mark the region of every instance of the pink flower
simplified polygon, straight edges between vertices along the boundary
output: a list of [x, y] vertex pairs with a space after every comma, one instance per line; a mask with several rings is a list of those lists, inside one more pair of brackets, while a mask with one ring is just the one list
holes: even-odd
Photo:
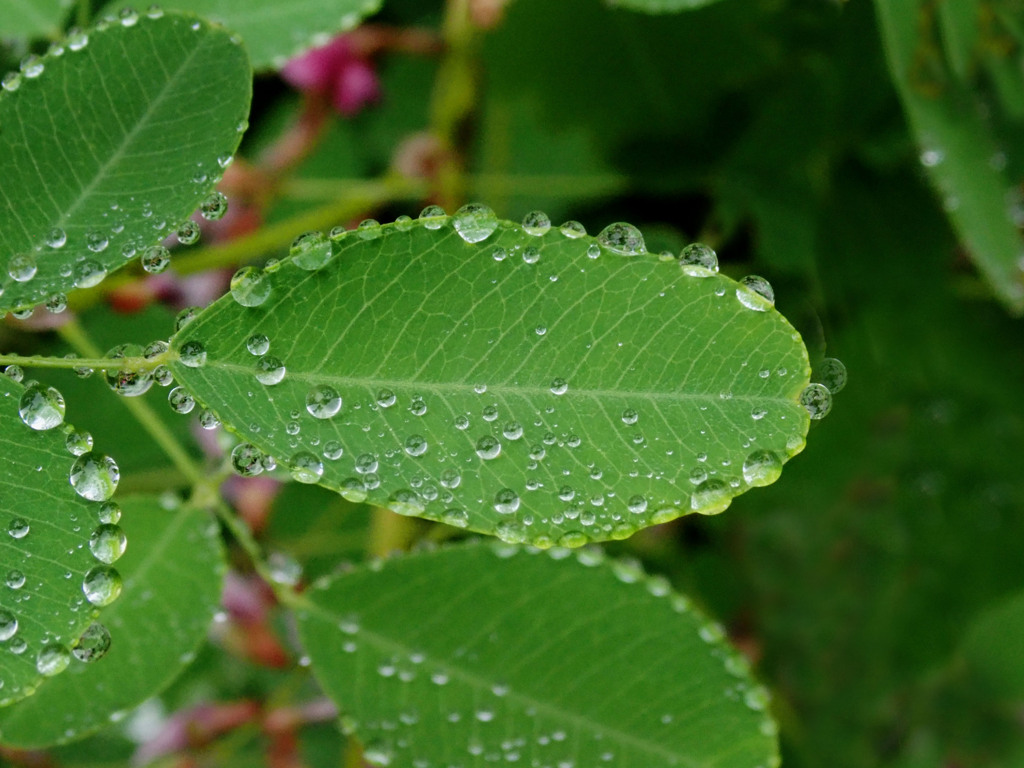
[[301, 91], [328, 95], [338, 112], [347, 117], [354, 115], [366, 104], [377, 101], [380, 96], [379, 82], [371, 64], [368, 60], [357, 55], [347, 36], [339, 36], [323, 47], [313, 49], [287, 63], [281, 72], [282, 78]]

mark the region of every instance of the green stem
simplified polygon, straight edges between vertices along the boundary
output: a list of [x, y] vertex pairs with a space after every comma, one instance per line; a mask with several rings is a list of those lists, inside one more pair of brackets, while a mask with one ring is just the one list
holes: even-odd
[[91, 15], [91, 4], [90, 0], [79, 0], [76, 6], [75, 23], [79, 28], [84, 29], [89, 26]]
[[[203, 482], [203, 471], [192, 459], [184, 448], [157, 415], [148, 403], [136, 397], [127, 397], [119, 399], [143, 429], [148, 433], [164, 452], [178, 471], [194, 486]], [[70, 346], [89, 360], [105, 360], [77, 322], [73, 321], [62, 326], [57, 332]], [[109, 367], [125, 367], [127, 362], [139, 358], [127, 358], [116, 361], [119, 365]], [[83, 365], [81, 358], [71, 362]]]
[[0, 354], [0, 365], [9, 365], [14, 364], [28, 368], [72, 369], [83, 368], [90, 368], [96, 370], [115, 370], [128, 369], [136, 371], [144, 371], [153, 370], [167, 360], [162, 356], [152, 359], [140, 357], [111, 358], [103, 357], [78, 357], [72, 358], [45, 356], [24, 356], [16, 354]]

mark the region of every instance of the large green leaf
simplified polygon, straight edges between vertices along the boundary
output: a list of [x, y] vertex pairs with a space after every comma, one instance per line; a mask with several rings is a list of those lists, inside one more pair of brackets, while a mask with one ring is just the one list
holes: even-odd
[[24, 73], [15, 92], [0, 92], [0, 274], [0, 310], [30, 306], [75, 286], [89, 286], [126, 262], [126, 255], [138, 253], [173, 232], [207, 196], [239, 143], [250, 100], [251, 74], [243, 49], [224, 31], [190, 17], [167, 14], [155, 18], [130, 16], [134, 23], [111, 22], [69, 41]]
[[72, 2], [68, 0], [0, 0], [0, 38], [13, 37], [35, 37], [39, 36], [56, 37], [59, 33], [61, 22]]
[[[77, 458], [67, 449], [65, 432], [59, 427], [63, 402], [57, 392], [44, 387], [26, 387], [0, 374], [0, 530], [0, 707], [29, 695], [45, 677], [39, 668], [54, 673], [68, 657], [68, 649], [89, 625], [95, 610], [84, 594], [86, 578], [104, 574], [93, 569], [113, 568], [102, 564], [92, 555], [89, 543], [92, 532], [98, 529], [101, 504], [78, 494], [69, 481], [75, 464], [98, 455], [91, 452]], [[27, 421], [19, 414], [24, 409]]]
[[[953, 23], [957, 19], [948, 13], [935, 16], [939, 4], [924, 1], [895, 3], [879, 0], [875, 3], [892, 76], [902, 99], [907, 118], [921, 148], [921, 161], [943, 200], [948, 215], [970, 255], [1002, 301], [1015, 313], [1024, 313], [1024, 268], [1020, 259], [1024, 247], [1014, 209], [1016, 183], [1006, 171], [1007, 159], [992, 130], [991, 107], [982, 105], [973, 86], [957, 75], [967, 67], [964, 59], [973, 39], [971, 31]], [[944, 20], [949, 63], [939, 43], [939, 26]], [[966, 39], [950, 39], [949, 29], [956, 25]], [[1020, 66], [1015, 63], [1015, 77], [1019, 90]], [[974, 5], [973, 0], [950, 5]], [[1003, 65], [995, 61], [996, 71], [1003, 71]], [[976, 7], [975, 16], [983, 11]]]
[[721, 629], [702, 618], [662, 580], [648, 579], [635, 565], [601, 564], [600, 552], [581, 550], [576, 558], [563, 549], [553, 549], [549, 556], [504, 545], [471, 544], [436, 552], [415, 554], [349, 573], [308, 594], [314, 606], [298, 611], [300, 634], [315, 674], [364, 743], [369, 761], [404, 768], [417, 765], [488, 765], [504, 761], [547, 766], [764, 766], [777, 764], [774, 724], [766, 713], [767, 693], [750, 679], [745, 663], [723, 642]]
[[121, 523], [132, 544], [117, 565], [124, 575], [124, 594], [98, 617], [111, 636], [110, 651], [102, 658], [88, 664], [74, 664], [67, 672], [43, 683], [32, 697], [0, 711], [0, 742], [21, 747], [37, 747], [80, 738], [104, 727], [123, 712], [157, 693], [181, 672], [203, 640], [219, 602], [224, 559], [218, 528], [207, 513], [187, 505], [169, 509], [153, 498], [137, 497], [123, 501], [124, 516]]
[[[254, 67], [258, 70], [282, 67], [288, 59], [325, 42], [333, 35], [350, 30], [381, 7], [382, 0], [171, 0], [164, 4], [165, 8], [194, 13], [223, 25], [243, 38]], [[117, 0], [109, 7], [114, 8], [132, 7], [131, 0]]]
[[[723, 275], [695, 267], [696, 276], [653, 255], [621, 256], [587, 236], [567, 237], [556, 227], [538, 236], [506, 221], [481, 242], [466, 242], [449, 226], [436, 219], [370, 228], [314, 248], [333, 246], [333, 258], [321, 269], [307, 272], [290, 259], [270, 267], [242, 299], [250, 304], [266, 291], [271, 295], [259, 306], [242, 306], [229, 294], [213, 304], [172, 339], [173, 350], [205, 348], [205, 366], [177, 359], [171, 364], [177, 378], [239, 435], [293, 469], [295, 476], [403, 512], [499, 535], [507, 541], [578, 546], [588, 540], [620, 537], [691, 511], [720, 513], [735, 494], [776, 480], [783, 462], [803, 448], [809, 417], [798, 400], [809, 378], [806, 351], [797, 333], [768, 303]], [[256, 373], [279, 362], [288, 370], [279, 384], [262, 384]], [[247, 347], [256, 333], [269, 338], [269, 351]]]

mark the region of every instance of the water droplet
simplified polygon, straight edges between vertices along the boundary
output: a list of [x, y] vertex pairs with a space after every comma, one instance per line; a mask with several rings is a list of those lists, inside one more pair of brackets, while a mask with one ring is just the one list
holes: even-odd
[[168, 402], [172, 410], [180, 414], [188, 414], [195, 408], [195, 401], [191, 394], [183, 387], [179, 386], [172, 389], [168, 394]]
[[125, 7], [119, 11], [119, 20], [123, 27], [132, 27], [139, 21], [139, 14], [130, 7]]
[[627, 505], [628, 510], [633, 514], [639, 515], [645, 513], [648, 507], [648, 502], [642, 495], [634, 495], [628, 500]]
[[344, 454], [344, 449], [340, 442], [336, 440], [332, 440], [325, 443], [322, 451], [325, 458], [332, 461], [340, 459]]
[[452, 508], [446, 510], [442, 515], [442, 522], [450, 526], [458, 528], [464, 528], [468, 527], [469, 521], [469, 517], [466, 511], [459, 509]]
[[101, 623], [92, 623], [84, 632], [72, 648], [71, 652], [78, 661], [85, 662], [93, 662], [103, 657], [108, 651], [111, 645], [111, 637], [109, 631]]
[[95, 260], [87, 259], [76, 264], [73, 273], [73, 279], [75, 287], [83, 289], [94, 287], [99, 284], [105, 279], [107, 272], [105, 267]]
[[19, 626], [17, 618], [10, 612], [6, 610], [0, 609], [0, 642], [4, 642], [8, 640], [16, 634]]
[[152, 374], [153, 381], [160, 386], [165, 387], [173, 383], [173, 374], [169, 368], [165, 365], [160, 365], [153, 369]]
[[424, 416], [427, 412], [427, 406], [423, 398], [415, 395], [410, 404], [409, 411], [416, 416]]
[[254, 477], [264, 472], [264, 456], [262, 452], [250, 443], [240, 443], [234, 447], [231, 453], [231, 462], [233, 470], [242, 477]]
[[0, 85], [6, 92], [14, 92], [18, 90], [22, 82], [22, 78], [20, 74], [16, 72], [7, 72], [0, 81]]
[[122, 513], [120, 506], [116, 502], [108, 501], [101, 504], [98, 514], [99, 523], [108, 524], [114, 524], [120, 521]]
[[11, 520], [7, 529], [8, 535], [17, 540], [22, 539], [30, 533], [30, 526], [27, 520], [15, 517]]
[[45, 431], [58, 426], [63, 423], [66, 408], [64, 398], [57, 389], [35, 384], [27, 388], [20, 399], [19, 414], [23, 422], [32, 429], [38, 431]]
[[440, 474], [439, 479], [440, 484], [445, 488], [451, 490], [457, 488], [461, 482], [461, 476], [457, 470], [451, 469], [446, 469]]
[[460, 430], [466, 430], [470, 425], [470, 420], [466, 415], [462, 414], [455, 417], [454, 422], [453, 421], [455, 427]]
[[37, 265], [35, 260], [30, 254], [18, 254], [11, 258], [8, 265], [8, 274], [13, 281], [20, 282], [26, 282], [32, 279], [35, 275], [37, 271]]
[[561, 535], [557, 541], [558, 546], [573, 549], [581, 547], [588, 543], [589, 539], [586, 534], [580, 531], [570, 531]]
[[312, 388], [307, 395], [305, 401], [306, 411], [315, 418], [323, 420], [333, 418], [342, 408], [342, 397], [334, 388], [328, 385], [319, 385]]
[[388, 389], [382, 389], [378, 391], [376, 398], [377, 404], [382, 408], [388, 408], [394, 405], [397, 399], [395, 393]]
[[399, 215], [394, 221], [395, 229], [400, 232], [406, 232], [410, 231], [414, 223], [411, 217], [407, 215]]
[[179, 351], [179, 360], [181, 364], [191, 368], [198, 368], [205, 365], [207, 357], [207, 353], [204, 344], [197, 340], [191, 340], [183, 343]]
[[762, 450], [750, 454], [743, 463], [742, 472], [745, 482], [752, 487], [758, 487], [770, 485], [780, 477], [782, 470], [782, 463], [779, 457], [772, 451]]
[[409, 456], [416, 457], [422, 456], [427, 452], [428, 446], [427, 440], [423, 436], [414, 434], [407, 438], [404, 444], [404, 450]]
[[551, 223], [550, 219], [544, 212], [535, 210], [530, 212], [525, 215], [522, 221], [522, 228], [529, 234], [535, 236], [541, 236], [547, 233], [551, 227]]
[[228, 209], [228, 201], [225, 195], [218, 191], [213, 191], [200, 203], [200, 213], [204, 219], [212, 221], [219, 220], [224, 217]]
[[185, 245], [192, 245], [198, 242], [201, 236], [201, 229], [198, 223], [190, 219], [183, 222], [177, 229], [176, 236], [180, 244]]
[[565, 394], [568, 390], [568, 384], [564, 378], [555, 378], [550, 385], [550, 391], [554, 394], [559, 396]]
[[731, 503], [732, 499], [729, 485], [722, 480], [715, 478], [704, 481], [695, 488], [691, 496], [691, 510], [704, 515], [714, 515], [725, 511]]
[[360, 223], [356, 229], [356, 233], [360, 239], [368, 241], [379, 238], [382, 232], [379, 222], [373, 219], [365, 219]]
[[481, 459], [488, 460], [492, 460], [498, 457], [501, 451], [501, 443], [495, 438], [488, 435], [480, 438], [476, 444], [476, 453]]
[[123, 531], [119, 526], [112, 524], [102, 524], [92, 532], [89, 542], [90, 550], [95, 558], [101, 562], [111, 564], [121, 557], [126, 548], [127, 540]]
[[331, 242], [319, 231], [303, 233], [292, 242], [290, 252], [294, 264], [301, 269], [308, 271], [315, 271], [326, 265], [331, 259], [333, 254]]
[[66, 435], [65, 446], [69, 453], [75, 456], [79, 456], [91, 450], [93, 446], [93, 436], [88, 432], [71, 429]]
[[621, 418], [624, 424], [629, 425], [633, 425], [637, 423], [639, 418], [639, 415], [637, 411], [633, 409], [625, 409], [622, 414]]
[[143, 250], [140, 259], [141, 266], [147, 273], [154, 274], [161, 274], [169, 267], [171, 260], [171, 255], [168, 249], [161, 245], [153, 245]]
[[88, 452], [78, 457], [72, 465], [69, 477], [72, 486], [78, 495], [92, 501], [105, 501], [111, 498], [117, 487], [120, 476], [119, 468], [112, 458], [103, 454]]
[[[22, 588], [26, 582], [26, 575], [21, 571], [16, 569], [12, 569], [5, 575], [5, 583], [8, 588], [16, 590]], [[0, 641], [5, 640], [2, 636], [2, 631], [0, 631]]]
[[520, 523], [509, 520], [499, 522], [495, 532], [498, 538], [502, 541], [509, 544], [520, 544], [526, 541], [526, 532], [524, 526]]
[[828, 388], [821, 384], [817, 383], [810, 383], [803, 391], [800, 396], [800, 402], [807, 411], [811, 419], [817, 420], [825, 417], [831, 409], [832, 405], [832, 397]]
[[835, 395], [845, 387], [848, 378], [846, 366], [839, 360], [834, 358], [825, 358], [819, 367], [819, 376], [820, 382], [828, 389], [831, 394]]
[[283, 362], [279, 358], [272, 356], [266, 355], [261, 357], [256, 361], [255, 368], [255, 375], [257, 380], [261, 383], [267, 386], [272, 386], [278, 384], [285, 378], [286, 368]]
[[298, 482], [308, 484], [317, 483], [322, 476], [324, 471], [323, 464], [319, 458], [310, 452], [303, 451], [293, 455], [289, 462], [289, 470], [292, 477]]
[[920, 161], [923, 166], [930, 168], [940, 165], [945, 160], [945, 153], [942, 149], [936, 148], [925, 148], [920, 154]]
[[586, 235], [586, 230], [583, 224], [573, 219], [562, 224], [560, 228], [561, 235], [571, 239], [577, 239]]
[[495, 496], [494, 507], [497, 512], [501, 514], [513, 514], [519, 509], [520, 503], [520, 499], [517, 493], [513, 489], [505, 488], [499, 491]]
[[622, 255], [631, 256], [643, 254], [646, 250], [643, 235], [637, 228], [630, 224], [622, 222], [618, 222], [607, 226], [597, 236], [598, 243], [613, 252]]
[[492, 404], [483, 408], [481, 415], [482, 419], [487, 422], [493, 422], [498, 418], [499, 412], [496, 404]]
[[87, 44], [89, 39], [87, 33], [73, 26], [67, 33], [67, 44], [69, 49], [74, 52], [82, 50]]
[[486, 206], [478, 203], [471, 203], [461, 207], [452, 217], [452, 224], [458, 235], [467, 243], [476, 243], [481, 242], [491, 235], [497, 228], [498, 220], [493, 210]]
[[270, 341], [266, 335], [262, 334], [254, 334], [246, 340], [246, 347], [249, 353], [255, 356], [261, 356], [265, 354], [269, 351]]
[[507, 423], [503, 426], [502, 433], [505, 438], [509, 440], [518, 440], [522, 438], [524, 431], [522, 425], [518, 422], [512, 421]]
[[116, 600], [121, 593], [123, 584], [121, 577], [117, 570], [107, 565], [93, 567], [86, 575], [83, 580], [82, 588], [87, 600], [94, 605], [102, 607], [110, 604]]
[[57, 675], [64, 671], [70, 664], [70, 653], [66, 647], [58, 643], [49, 643], [40, 649], [36, 658], [36, 670], [44, 676], [49, 677]]
[[688, 275], [700, 277], [708, 276], [708, 272], [715, 273], [719, 272], [719, 267], [717, 255], [713, 249], [703, 243], [692, 243], [683, 248], [679, 258], [679, 262], [682, 269]]
[[263, 270], [256, 267], [248, 266], [239, 269], [232, 277], [230, 283], [230, 291], [233, 299], [239, 304], [246, 307], [256, 307], [261, 305], [270, 297], [272, 290], [272, 285]]
[[38, 77], [44, 72], [44, 64], [40, 56], [34, 54], [30, 54], [21, 59], [19, 68], [23, 76], [29, 79], [33, 79]]
[[55, 249], [63, 248], [67, 241], [66, 231], [58, 227], [50, 230], [45, 237], [45, 242], [48, 247]]
[[58, 314], [62, 313], [67, 309], [68, 303], [67, 296], [63, 293], [55, 293], [47, 299], [45, 306], [48, 311], [54, 314]]
[[373, 454], [365, 453], [360, 455], [356, 458], [355, 465], [356, 472], [366, 475], [377, 472], [378, 466], [378, 460]]
[[429, 205], [422, 210], [418, 218], [422, 222], [424, 227], [430, 230], [438, 230], [447, 222], [448, 218], [446, 213], [442, 207], [435, 205]]
[[24, 372], [22, 368], [16, 364], [12, 364], [4, 367], [4, 375], [16, 382], [21, 382], [24, 377]]
[[768, 281], [758, 275], [750, 275], [740, 279], [740, 286], [736, 290], [737, 297], [741, 304], [750, 309], [757, 311], [765, 311], [774, 305], [775, 298], [774, 291]]

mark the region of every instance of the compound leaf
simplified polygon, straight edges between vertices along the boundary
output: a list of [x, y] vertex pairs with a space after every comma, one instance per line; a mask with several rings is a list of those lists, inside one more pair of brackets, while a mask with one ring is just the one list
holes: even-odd
[[[59, 426], [63, 416], [63, 400], [57, 391], [43, 386], [23, 386], [5, 375], [0, 375], [0, 484], [0, 698], [0, 708], [30, 695], [44, 679], [44, 672], [53, 674], [66, 667], [71, 658], [69, 649], [89, 625], [95, 612], [85, 593], [88, 576], [90, 585], [116, 584], [117, 576], [93, 556], [89, 544], [92, 532], [98, 528], [101, 503], [78, 494], [70, 481], [75, 466], [100, 457], [91, 451], [77, 458], [68, 451], [66, 434]], [[113, 482], [91, 485], [87, 493], [96, 498], [112, 491]], [[111, 593], [94, 593], [93, 601], [103, 604]]]
[[218, 530], [208, 514], [190, 505], [167, 509], [156, 498], [138, 497], [124, 499], [121, 525], [132, 543], [117, 564], [125, 578], [122, 596], [100, 614], [99, 621], [111, 638], [108, 654], [87, 664], [74, 663], [66, 672], [47, 681], [31, 697], [0, 712], [0, 742], [21, 747], [39, 747], [80, 738], [109, 725], [119, 714], [161, 691], [184, 668], [204, 638], [220, 600], [220, 591], [225, 562]]
[[515, 760], [527, 765], [630, 766], [744, 766], [777, 764], [774, 724], [766, 713], [767, 693], [750, 678], [746, 662], [723, 642], [721, 628], [706, 621], [661, 579], [649, 579], [635, 564], [605, 563], [598, 551], [553, 549], [547, 555], [506, 545], [477, 543], [411, 555], [349, 573], [308, 594], [313, 606], [298, 613], [300, 635], [317, 678], [364, 744], [368, 760], [386, 765], [482, 765]]
[[809, 418], [799, 399], [809, 377], [806, 351], [797, 333], [764, 299], [723, 275], [650, 255], [622, 256], [571, 229], [529, 235], [519, 224], [503, 223], [481, 242], [467, 242], [439, 218], [374, 227], [311, 246], [311, 250], [270, 267], [236, 276], [234, 291], [211, 305], [172, 339], [176, 379], [252, 446], [242, 446], [235, 467], [250, 474], [264, 468], [257, 453], [268, 454], [291, 468], [296, 479], [338, 489], [349, 498], [539, 546], [626, 537], [636, 530], [693, 511], [711, 514], [724, 510], [733, 496], [777, 479], [783, 462], [803, 448]]
[[169, 235], [204, 201], [239, 143], [250, 100], [251, 72], [243, 49], [225, 32], [193, 18], [153, 11], [148, 15], [132, 15], [74, 36], [21, 72], [16, 90], [0, 92], [0, 287], [0, 310], [30, 307], [70, 288], [92, 286], [132, 256]]
[[[279, 68], [289, 59], [317, 45], [327, 42], [330, 36], [350, 30], [380, 8], [382, 0], [243, 0], [172, 0], [163, 6], [174, 10], [191, 12], [218, 23], [239, 34], [243, 38], [254, 68], [260, 70]], [[134, 4], [129, 0], [117, 0], [110, 8], [130, 7]]]

